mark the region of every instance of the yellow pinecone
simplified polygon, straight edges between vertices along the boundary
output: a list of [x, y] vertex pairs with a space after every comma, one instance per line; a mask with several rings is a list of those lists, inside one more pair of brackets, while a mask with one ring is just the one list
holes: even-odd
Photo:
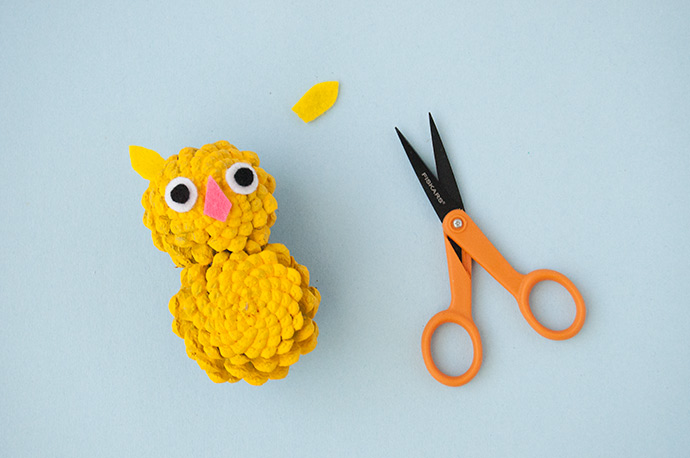
[[309, 273], [305, 267], [295, 262], [283, 244], [269, 244], [262, 250], [251, 255], [244, 251], [234, 253], [224, 252], [216, 254], [210, 267], [197, 265], [184, 268], [182, 275], [182, 289], [170, 300], [170, 310], [174, 317], [173, 331], [185, 340], [188, 356], [195, 360], [214, 382], [236, 382], [241, 379], [253, 385], [261, 385], [269, 379], [280, 379], [287, 375], [289, 366], [297, 362], [300, 356], [313, 350], [317, 342], [318, 328], [313, 319], [318, 309], [320, 298], [319, 292], [309, 285]]

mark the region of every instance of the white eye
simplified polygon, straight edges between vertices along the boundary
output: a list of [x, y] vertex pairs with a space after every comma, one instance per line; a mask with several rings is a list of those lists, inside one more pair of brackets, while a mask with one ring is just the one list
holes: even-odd
[[197, 189], [191, 180], [185, 177], [176, 177], [167, 184], [165, 192], [165, 200], [168, 206], [176, 212], [183, 213], [191, 210], [197, 200], [198, 194]]
[[227, 169], [225, 177], [228, 184], [235, 193], [246, 195], [252, 193], [257, 189], [259, 182], [256, 172], [250, 164], [242, 162], [237, 162]]

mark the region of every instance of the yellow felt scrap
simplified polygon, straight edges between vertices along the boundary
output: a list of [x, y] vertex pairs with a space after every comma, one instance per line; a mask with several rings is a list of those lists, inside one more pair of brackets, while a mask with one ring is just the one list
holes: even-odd
[[[273, 195], [276, 186], [273, 177], [260, 167], [258, 156], [250, 151], [242, 151], [224, 140], [198, 148], [185, 148], [161, 163], [156, 159], [157, 153], [140, 147], [131, 147], [132, 164], [136, 171], [151, 181], [141, 201], [145, 209], [144, 224], [151, 230], [154, 246], [169, 254], [175, 264], [182, 268], [180, 290], [169, 302], [169, 309], [173, 317], [173, 331], [184, 340], [187, 354], [217, 383], [243, 380], [252, 385], [260, 385], [271, 379], [280, 379], [286, 376], [291, 365], [297, 362], [300, 356], [313, 350], [317, 344], [318, 326], [314, 320], [321, 298], [317, 289], [309, 285], [310, 277], [306, 267], [297, 263], [284, 245], [269, 243], [270, 227], [275, 223], [277, 203]], [[179, 176], [187, 177], [198, 190], [198, 198], [190, 210], [179, 213], [167, 205], [165, 195], [168, 183]], [[220, 221], [204, 214], [205, 188], [210, 176], [233, 205], [225, 221]], [[225, 180], [226, 171], [239, 161], [255, 169], [258, 188], [249, 194], [236, 194]]]
[[316, 84], [310, 88], [291, 109], [305, 122], [309, 122], [320, 116], [326, 111], [334, 105], [338, 95], [339, 83], [336, 81], [329, 81]]
[[140, 174], [144, 178], [148, 180], [154, 179], [160, 172], [163, 168], [165, 161], [157, 152], [140, 146], [130, 146], [129, 149], [132, 166], [136, 172]]

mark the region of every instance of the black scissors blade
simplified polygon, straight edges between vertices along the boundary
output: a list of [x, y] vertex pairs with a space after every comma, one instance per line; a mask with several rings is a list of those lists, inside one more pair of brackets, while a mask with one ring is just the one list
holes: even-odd
[[429, 119], [434, 155], [436, 166], [438, 179], [449, 194], [452, 199], [459, 203], [459, 208], [464, 210], [464, 205], [457, 184], [454, 174], [447, 155], [431, 113], [429, 113]]
[[395, 129], [416, 175], [426, 195], [441, 221], [442, 221], [450, 211], [463, 208], [461, 199], [456, 198], [453, 193], [449, 193], [436, 177], [429, 169], [418, 154], [396, 126]]

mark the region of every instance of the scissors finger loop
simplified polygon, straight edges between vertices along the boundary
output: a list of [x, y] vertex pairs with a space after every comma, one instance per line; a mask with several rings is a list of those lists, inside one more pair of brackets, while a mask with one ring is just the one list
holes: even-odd
[[[482, 350], [481, 341], [478, 329], [471, 319], [469, 319], [458, 313], [453, 312], [448, 309], [438, 313], [431, 318], [424, 329], [422, 336], [422, 348], [423, 358], [428, 371], [437, 381], [448, 386], [460, 386], [465, 384], [471, 380], [478, 372], [482, 361]], [[441, 371], [435, 364], [431, 350], [431, 342], [433, 335], [441, 325], [450, 323], [458, 325], [465, 329], [470, 337], [473, 348], [473, 357], [471, 365], [465, 373], [455, 376], [449, 375]]]
[[[581, 294], [571, 280], [561, 273], [547, 269], [539, 269], [531, 272], [523, 277], [518, 293], [518, 304], [521, 311], [526, 320], [538, 333], [547, 338], [554, 340], [563, 340], [571, 338], [578, 333], [584, 324], [586, 312], [584, 300]], [[547, 280], [557, 282], [565, 288], [573, 298], [575, 305], [575, 317], [573, 322], [568, 328], [561, 330], [555, 330], [548, 328], [540, 323], [533, 314], [529, 301], [531, 292], [536, 284]]]

